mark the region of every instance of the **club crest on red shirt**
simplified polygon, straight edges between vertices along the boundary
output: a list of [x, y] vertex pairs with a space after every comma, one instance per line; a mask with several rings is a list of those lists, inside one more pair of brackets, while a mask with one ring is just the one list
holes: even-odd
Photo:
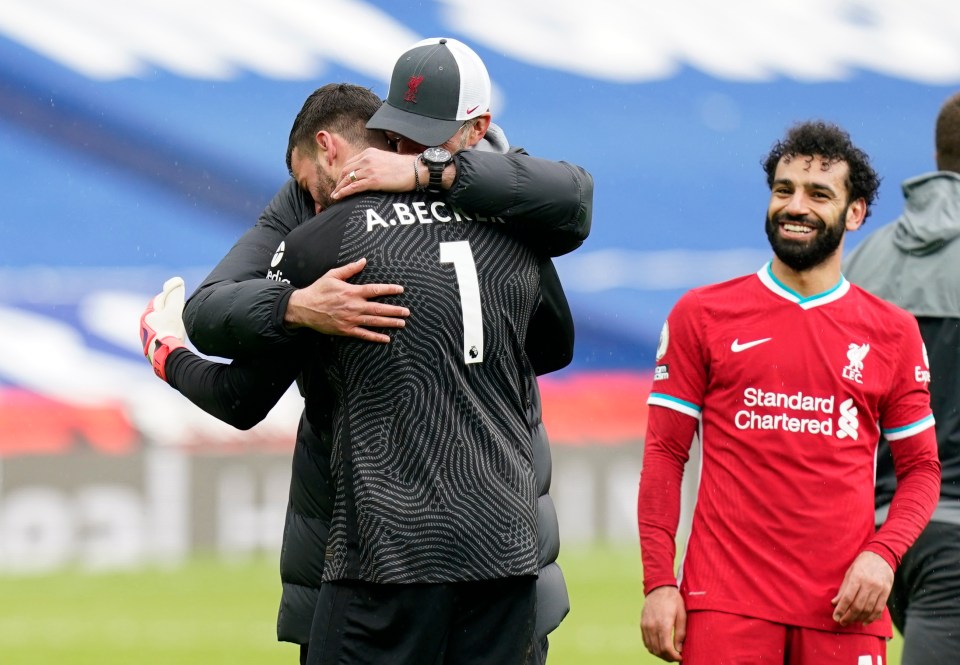
[[867, 343], [862, 344], [850, 343], [848, 347], [847, 358], [850, 362], [842, 371], [842, 376], [859, 384], [863, 384], [863, 379], [864, 359], [870, 350], [870, 345]]
[[417, 103], [416, 97], [418, 88], [422, 83], [424, 79], [424, 75], [419, 75], [417, 76], [411, 76], [408, 82], [408, 89], [404, 96], [404, 101], [413, 103]]

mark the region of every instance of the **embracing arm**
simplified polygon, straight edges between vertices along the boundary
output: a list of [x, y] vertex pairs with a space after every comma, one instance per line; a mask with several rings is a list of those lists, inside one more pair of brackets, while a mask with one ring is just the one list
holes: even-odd
[[[547, 256], [558, 256], [577, 249], [589, 235], [592, 219], [593, 177], [582, 168], [565, 162], [556, 162], [529, 156], [520, 148], [504, 153], [474, 149], [458, 152], [444, 172], [441, 187], [447, 191], [447, 201], [458, 208], [484, 216], [504, 218], [508, 228], [539, 254]], [[347, 197], [365, 191], [406, 192], [415, 189], [415, 169], [421, 183], [427, 182], [427, 168], [415, 155], [399, 154], [368, 147], [345, 163], [332, 197]]]
[[269, 203], [256, 224], [242, 236], [188, 300], [184, 312], [184, 322], [190, 340], [204, 353], [231, 358], [244, 357], [260, 351], [268, 344], [289, 342], [295, 334], [283, 325], [282, 316], [293, 288], [290, 284], [265, 279], [272, 258], [283, 238], [294, 228], [314, 214], [312, 202], [291, 178]]
[[453, 167], [457, 170], [446, 199], [454, 206], [486, 216], [504, 218], [509, 230], [542, 257], [540, 264], [542, 302], [532, 321], [528, 336], [527, 352], [538, 376], [566, 367], [572, 361], [574, 348], [574, 327], [572, 315], [556, 269], [548, 257], [561, 255], [577, 249], [589, 234], [592, 217], [593, 181], [589, 173], [575, 165], [535, 158], [518, 149], [505, 154], [468, 149], [455, 155]]
[[184, 313], [184, 322], [191, 341], [204, 353], [230, 358], [252, 357], [271, 345], [288, 344], [297, 336], [295, 328], [311, 328], [324, 334], [352, 336], [375, 342], [388, 342], [390, 336], [370, 329], [375, 327], [402, 328], [408, 311], [404, 308], [384, 304], [369, 299], [403, 292], [398, 285], [372, 284], [358, 286], [345, 281], [363, 269], [363, 260], [342, 267], [298, 288], [283, 280], [282, 273], [266, 280], [269, 268], [280, 244], [289, 232], [314, 216], [315, 210], [313, 202], [291, 178], [267, 206], [255, 226], [246, 232], [188, 300]]
[[455, 178], [446, 199], [455, 206], [486, 216], [504, 218], [508, 230], [540, 255], [541, 289], [543, 300], [532, 321], [528, 336], [527, 352], [538, 376], [564, 368], [572, 361], [574, 348], [574, 327], [572, 315], [556, 269], [549, 257], [567, 253], [578, 248], [589, 234], [592, 217], [593, 179], [584, 169], [567, 163], [534, 158], [517, 149], [505, 154], [468, 149], [454, 156]]
[[447, 197], [449, 202], [463, 209], [485, 215], [505, 218], [510, 230], [536, 251], [547, 256], [558, 256], [574, 250], [580, 246], [589, 234], [592, 220], [593, 178], [588, 172], [576, 165], [537, 158], [518, 150], [503, 154], [474, 150], [455, 154], [456, 177]]
[[[569, 252], [580, 246], [589, 233], [592, 216], [593, 179], [584, 169], [573, 165], [534, 158], [519, 150], [504, 153], [474, 150], [460, 151], [445, 171], [441, 186], [448, 191], [447, 201], [459, 208], [485, 216], [503, 218], [507, 229], [540, 255], [542, 302], [531, 324], [526, 347], [536, 373], [541, 375], [566, 367], [573, 358], [574, 330], [572, 315], [556, 270], [549, 258]], [[368, 147], [345, 163], [333, 195], [335, 199], [348, 197], [364, 191], [406, 192], [414, 190], [416, 183], [415, 170], [421, 183], [428, 179], [426, 168], [416, 155], [400, 154]]]
[[229, 364], [207, 360], [184, 348], [175, 349], [166, 360], [166, 380], [175, 389], [196, 405], [211, 415], [241, 430], [249, 429], [264, 419], [293, 382], [300, 370], [303, 356], [291, 347], [255, 359], [235, 361]]

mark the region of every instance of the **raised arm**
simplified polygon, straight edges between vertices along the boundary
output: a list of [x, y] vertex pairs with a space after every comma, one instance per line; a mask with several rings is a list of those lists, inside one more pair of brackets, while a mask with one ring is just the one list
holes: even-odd
[[[503, 218], [510, 232], [516, 234], [530, 247], [544, 256], [558, 256], [577, 249], [589, 234], [592, 220], [593, 180], [588, 172], [575, 165], [532, 157], [520, 148], [504, 153], [474, 149], [458, 152], [444, 173], [441, 186], [446, 189], [448, 202], [464, 210], [486, 216]], [[346, 197], [367, 190], [398, 192], [415, 190], [414, 168], [419, 169], [418, 180], [426, 182], [426, 167], [413, 155], [402, 155], [369, 147], [346, 163], [334, 193], [335, 198]]]
[[476, 150], [462, 151], [453, 157], [455, 172], [447, 200], [460, 208], [486, 216], [503, 218], [507, 223], [507, 229], [540, 255], [541, 287], [542, 302], [531, 323], [526, 350], [538, 376], [564, 368], [572, 361], [575, 341], [573, 318], [557, 272], [549, 257], [565, 254], [578, 248], [589, 234], [592, 217], [593, 179], [585, 170], [575, 165], [536, 158], [517, 148], [505, 154]]
[[[580, 246], [589, 233], [592, 219], [593, 179], [585, 170], [574, 165], [535, 158], [518, 149], [503, 153], [474, 149], [459, 152], [443, 174], [442, 187], [448, 191], [447, 200], [461, 209], [486, 216], [504, 218], [508, 230], [541, 255], [541, 273], [543, 302], [532, 322], [526, 347], [537, 375], [542, 375], [565, 367], [572, 361], [574, 345], [574, 326], [571, 312], [558, 275], [549, 257], [567, 253]], [[414, 169], [425, 169], [417, 157], [368, 148], [346, 163], [333, 194], [334, 198], [346, 197], [368, 190], [397, 192], [412, 191], [418, 179], [425, 183], [426, 173], [415, 174]]]
[[463, 151], [454, 156], [456, 174], [448, 195], [448, 201], [463, 209], [487, 216], [503, 217], [507, 222], [508, 228], [534, 250], [546, 256], [558, 256], [577, 249], [589, 235], [592, 220], [593, 180], [588, 172], [576, 165], [533, 157], [518, 148], [508, 153], [500, 154], [477, 150]]

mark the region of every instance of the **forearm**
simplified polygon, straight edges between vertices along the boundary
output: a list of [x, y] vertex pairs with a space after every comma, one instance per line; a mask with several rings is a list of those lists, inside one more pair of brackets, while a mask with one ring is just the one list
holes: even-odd
[[550, 256], [559, 256], [578, 248], [589, 234], [592, 219], [593, 181], [589, 173], [575, 165], [536, 158], [519, 152], [500, 154], [474, 150], [459, 152], [455, 157], [456, 179], [448, 194], [448, 201], [460, 208], [486, 216], [503, 217], [512, 231], [538, 252]]
[[173, 350], [166, 363], [167, 382], [193, 403], [211, 415], [241, 430], [249, 429], [261, 421], [276, 404], [292, 383], [298, 372], [297, 359], [292, 355], [274, 355], [256, 362], [239, 361], [229, 364], [207, 360], [184, 348]]
[[936, 454], [936, 442], [934, 430], [930, 428], [908, 439], [892, 442], [897, 479], [897, 486], [892, 499], [887, 519], [864, 549], [882, 557], [895, 571], [904, 554], [927, 524], [939, 499], [941, 472], [941, 466]]

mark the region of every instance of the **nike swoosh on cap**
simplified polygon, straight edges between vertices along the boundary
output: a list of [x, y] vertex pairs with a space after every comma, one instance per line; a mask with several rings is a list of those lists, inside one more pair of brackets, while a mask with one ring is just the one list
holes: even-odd
[[738, 338], [733, 341], [730, 348], [735, 353], [737, 353], [746, 350], [769, 341], [773, 338], [769, 337], [740, 344]]
[[467, 115], [472, 114], [478, 107], [479, 109], [479, 105], [477, 105], [470, 109], [467, 109], [466, 111]]

